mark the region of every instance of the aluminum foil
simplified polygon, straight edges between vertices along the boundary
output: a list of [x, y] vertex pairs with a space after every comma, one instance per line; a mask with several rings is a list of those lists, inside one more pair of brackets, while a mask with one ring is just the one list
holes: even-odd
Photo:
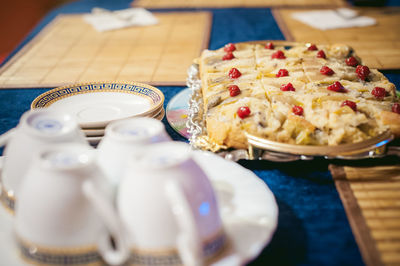
[[199, 75], [199, 68], [198, 64], [194, 64], [189, 67], [187, 72], [188, 76], [186, 81], [188, 88], [190, 88], [192, 92], [191, 98], [189, 102], [188, 115], [188, 119], [186, 125], [191, 136], [189, 139], [190, 144], [194, 149], [198, 149], [212, 151], [226, 159], [237, 161], [241, 159], [250, 159], [249, 151], [241, 149], [233, 149], [227, 150], [225, 146], [217, 145], [219, 144], [214, 143], [208, 139], [206, 128], [203, 117], [205, 115], [203, 112], [203, 103], [201, 89], [201, 81]]
[[191, 89], [192, 93], [189, 103], [188, 112], [188, 118], [186, 124], [190, 136], [189, 141], [192, 148], [197, 149], [211, 151], [228, 160], [237, 161], [241, 159], [250, 160], [254, 159], [284, 162], [300, 160], [308, 160], [313, 158], [308, 156], [309, 157], [270, 152], [251, 147], [247, 150], [241, 149], [227, 149], [227, 147], [219, 145], [210, 141], [207, 135], [207, 130], [204, 122], [203, 103], [201, 88], [201, 80], [199, 76], [199, 64], [192, 64], [187, 71], [187, 78], [186, 83], [189, 89]]

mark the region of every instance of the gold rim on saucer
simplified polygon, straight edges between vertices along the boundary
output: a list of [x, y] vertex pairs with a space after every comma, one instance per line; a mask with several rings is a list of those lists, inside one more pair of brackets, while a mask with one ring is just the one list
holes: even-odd
[[[44, 93], [35, 98], [31, 104], [31, 109], [44, 108], [50, 107], [54, 103], [73, 96], [91, 93], [111, 92], [118, 93], [133, 94], [142, 97], [150, 103], [150, 107], [141, 113], [134, 114], [131, 116], [147, 116], [152, 115], [160, 110], [163, 106], [165, 98], [163, 93], [158, 89], [152, 86], [146, 84], [134, 82], [92, 82], [90, 83], [81, 83], [55, 88]], [[111, 119], [111, 120], [87, 122], [83, 122], [83, 126], [88, 128], [105, 126], [108, 123], [116, 119]], [[130, 116], [118, 118], [118, 119], [127, 118]]]
[[[104, 135], [105, 133], [105, 128], [101, 128], [97, 129], [82, 129], [82, 130], [84, 133], [86, 138], [90, 144], [98, 144]], [[165, 110], [166, 109], [162, 108], [161, 109], [158, 113], [151, 117], [152, 118], [156, 119], [161, 121], [164, 117], [165, 115]]]
[[162, 109], [157, 115], [152, 118], [154, 118], [161, 121], [164, 117], [165, 115], [165, 110], [163, 107]]

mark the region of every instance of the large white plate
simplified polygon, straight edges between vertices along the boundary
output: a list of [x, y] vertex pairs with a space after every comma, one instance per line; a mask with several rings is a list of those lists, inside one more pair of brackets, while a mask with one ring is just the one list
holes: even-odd
[[217, 264], [229, 266], [237, 264], [243, 264], [257, 257], [263, 249], [270, 241], [277, 226], [278, 216], [278, 208], [273, 194], [265, 183], [251, 171], [246, 169], [238, 164], [224, 159], [214, 153], [202, 151], [195, 151], [195, 160], [199, 164], [209, 177], [216, 192], [224, 228], [232, 242], [232, 248], [227, 256], [221, 259]]
[[137, 83], [92, 83], [88, 84], [80, 84], [57, 88], [46, 92], [37, 97], [31, 104], [31, 109], [48, 107], [56, 110], [74, 115], [77, 119], [79, 124], [82, 128], [92, 128], [105, 127], [109, 122], [120, 119], [136, 116], [151, 116], [162, 107], [164, 100], [164, 96], [162, 92], [156, 88], [145, 84]]
[[[210, 179], [217, 196], [218, 201], [224, 228], [232, 245], [228, 251], [214, 264], [217, 265], [229, 266], [243, 264], [257, 257], [263, 249], [270, 241], [277, 226], [278, 216], [278, 208], [273, 195], [265, 183], [261, 180], [252, 172], [244, 168], [238, 164], [224, 159], [210, 152], [196, 151], [194, 157], [196, 161], [204, 170]], [[13, 229], [12, 224], [13, 216], [6, 211], [4, 207], [0, 207], [0, 256], [2, 265], [13, 265], [17, 266], [25, 264], [19, 256], [13, 236]], [[0, 169], [2, 164], [2, 157], [0, 157]]]

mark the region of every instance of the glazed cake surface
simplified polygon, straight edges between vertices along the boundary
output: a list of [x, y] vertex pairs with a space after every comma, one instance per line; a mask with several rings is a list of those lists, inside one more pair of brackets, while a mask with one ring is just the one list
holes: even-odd
[[281, 43], [247, 43], [229, 44], [217, 50], [205, 50], [198, 60], [201, 78], [204, 116], [209, 141], [226, 147], [237, 148], [247, 148], [247, 141], [244, 132], [271, 140], [285, 143], [305, 145], [335, 145], [359, 142], [371, 138], [389, 130], [398, 137], [400, 136], [400, 106], [395, 87], [381, 72], [362, 65], [360, 60], [349, 46], [339, 44], [335, 45], [296, 44], [288, 46]]

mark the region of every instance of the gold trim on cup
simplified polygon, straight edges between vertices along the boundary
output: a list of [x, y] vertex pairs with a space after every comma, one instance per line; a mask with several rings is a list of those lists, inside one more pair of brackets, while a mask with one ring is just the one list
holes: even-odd
[[[131, 253], [130, 257], [129, 264], [134, 265], [163, 265], [170, 266], [183, 265], [177, 249], [173, 248], [160, 249], [156, 250], [151, 249], [131, 248]], [[223, 230], [219, 230], [216, 234], [203, 241], [202, 245], [204, 261], [208, 264], [216, 260], [225, 250], [228, 245], [228, 241], [226, 235]]]
[[98, 252], [96, 246], [89, 246], [64, 248], [58, 247], [57, 248], [41, 246], [22, 239], [17, 236], [17, 243], [20, 254], [23, 260], [29, 263], [37, 265], [96, 265], [104, 265], [101, 256]]
[[15, 197], [14, 192], [10, 190], [11, 191], [6, 190], [3, 184], [1, 184], [1, 188], [0, 201], [7, 211], [14, 215], [15, 211]]

